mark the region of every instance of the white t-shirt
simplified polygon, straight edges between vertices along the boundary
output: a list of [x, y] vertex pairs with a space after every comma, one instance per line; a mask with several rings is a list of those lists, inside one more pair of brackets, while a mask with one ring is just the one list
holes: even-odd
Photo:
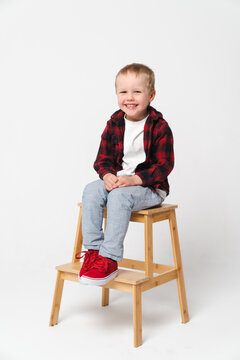
[[[144, 148], [144, 127], [148, 116], [142, 120], [138, 121], [131, 121], [126, 119], [126, 116], [124, 116], [125, 123], [124, 142], [124, 153], [122, 161], [122, 167], [123, 169], [117, 172], [117, 176], [130, 176], [135, 175], [135, 170], [138, 164], [143, 163], [146, 159], [146, 154]], [[164, 200], [166, 196], [166, 192], [160, 189], [155, 189]]]

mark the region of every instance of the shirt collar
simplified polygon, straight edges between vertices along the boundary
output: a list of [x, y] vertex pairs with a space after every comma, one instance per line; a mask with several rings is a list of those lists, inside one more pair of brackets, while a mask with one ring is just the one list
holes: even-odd
[[[159, 119], [163, 119], [163, 117], [161, 113], [151, 106], [148, 106], [148, 119], [155, 121], [157, 121]], [[112, 114], [111, 118], [114, 122], [116, 121], [117, 123], [120, 119], [124, 120], [124, 116], [125, 114], [121, 109]]]

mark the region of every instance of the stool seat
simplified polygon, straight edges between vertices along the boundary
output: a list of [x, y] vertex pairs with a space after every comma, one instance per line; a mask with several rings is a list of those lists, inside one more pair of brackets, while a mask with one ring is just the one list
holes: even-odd
[[164, 212], [169, 211], [177, 208], [178, 206], [179, 205], [163, 204], [161, 206], [157, 206], [141, 210], [137, 211], [134, 211], [133, 210], [132, 215], [134, 214], [151, 215], [158, 213], [166, 213]]
[[[144, 223], [145, 243], [145, 261], [125, 258], [118, 262], [119, 271], [117, 276], [106, 284], [102, 286], [102, 306], [107, 306], [109, 303], [109, 289], [116, 289], [122, 291], [131, 292], [133, 295], [133, 317], [134, 339], [134, 347], [142, 345], [142, 315], [141, 296], [142, 292], [146, 291], [165, 283], [175, 279], [177, 280], [178, 291], [182, 321], [184, 323], [188, 322], [189, 318], [185, 288], [182, 265], [176, 218], [175, 211], [178, 205], [164, 204], [159, 206], [132, 212], [131, 214], [130, 221]], [[78, 275], [82, 265], [79, 259], [75, 259], [75, 255], [82, 250], [82, 230], [81, 203], [79, 203], [79, 214], [73, 254], [72, 258], [72, 262], [57, 266], [57, 277], [50, 320], [49, 326], [57, 325], [62, 295], [64, 281], [67, 280], [78, 282]], [[171, 238], [174, 262], [174, 266], [159, 264], [153, 262], [153, 223], [164, 220], [168, 220], [170, 229]], [[107, 208], [104, 209], [105, 230], [107, 221]], [[81, 286], [82, 291], [85, 286]]]

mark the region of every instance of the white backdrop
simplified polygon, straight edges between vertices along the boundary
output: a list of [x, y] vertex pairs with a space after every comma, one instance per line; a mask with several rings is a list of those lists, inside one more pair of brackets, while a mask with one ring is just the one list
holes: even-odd
[[[114, 86], [115, 75], [121, 67], [132, 62], [141, 62], [155, 70], [157, 95], [152, 105], [162, 112], [173, 131], [175, 142], [175, 168], [169, 178], [171, 193], [165, 202], [178, 204], [177, 216], [187, 290], [190, 299], [192, 291], [203, 292], [216, 287], [219, 293], [227, 291], [229, 282], [234, 290], [239, 272], [239, 135], [239, 125], [240, 3], [236, 0], [170, 1], [144, 0], [100, 1], [51, 0], [33, 1], [1, 0], [0, 5], [0, 89], [1, 223], [0, 268], [6, 273], [4, 295], [7, 303], [12, 295], [13, 284], [17, 285], [33, 267], [39, 281], [42, 272], [49, 283], [49, 291], [44, 294], [51, 304], [55, 275], [54, 266], [71, 260], [78, 213], [77, 204], [81, 199], [82, 190], [87, 183], [98, 178], [92, 166], [96, 156], [102, 131], [111, 114], [118, 109]], [[125, 256], [143, 257], [143, 244], [139, 247], [139, 238], [143, 238], [141, 225], [132, 224], [125, 241]], [[156, 258], [167, 260], [170, 255], [167, 226], [156, 224], [155, 229]], [[196, 287], [196, 279], [209, 279], [208, 268], [215, 269], [208, 288], [204, 289], [203, 283]], [[24, 296], [19, 285], [18, 294]]]

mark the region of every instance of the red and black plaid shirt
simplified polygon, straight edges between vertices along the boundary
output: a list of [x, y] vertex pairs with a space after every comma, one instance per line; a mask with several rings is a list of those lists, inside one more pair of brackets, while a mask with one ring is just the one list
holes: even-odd
[[[170, 128], [160, 112], [159, 112], [149, 105], [149, 114], [144, 127], [144, 148], [146, 155], [146, 160], [135, 168], [135, 174], [139, 176], [143, 182], [142, 186], [146, 186], [150, 188], [155, 192], [156, 188], [164, 190], [169, 194], [169, 186], [167, 177], [172, 170], [174, 165], [173, 136]], [[125, 113], [121, 110], [119, 110], [113, 114], [107, 124], [101, 137], [101, 141], [96, 160], [94, 163], [94, 168], [102, 179], [105, 174], [110, 173], [116, 175], [118, 171], [122, 169], [123, 147], [125, 126], [124, 115]]]

